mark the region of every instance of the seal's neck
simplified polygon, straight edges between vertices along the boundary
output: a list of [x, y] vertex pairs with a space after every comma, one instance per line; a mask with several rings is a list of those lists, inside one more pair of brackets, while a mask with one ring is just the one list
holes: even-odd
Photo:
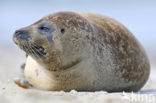
[[88, 83], [92, 85], [95, 80], [96, 82], [96, 77], [93, 76], [96, 76], [96, 71], [93, 65], [92, 66], [92, 61], [90, 60], [84, 60], [82, 61], [78, 64], [74, 66], [69, 69], [57, 72], [52, 72], [52, 77], [56, 84], [58, 84], [57, 86], [57, 90], [67, 90], [65, 91], [71, 90], [71, 88], [78, 90], [82, 90], [80, 88], [87, 86], [86, 87], [88, 86]]

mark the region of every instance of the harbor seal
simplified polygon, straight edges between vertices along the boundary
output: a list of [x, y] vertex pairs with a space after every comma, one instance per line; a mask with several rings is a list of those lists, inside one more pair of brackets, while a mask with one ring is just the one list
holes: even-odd
[[47, 16], [38, 21], [31, 25], [23, 28], [16, 31], [13, 36], [13, 40], [21, 49], [25, 51], [28, 55], [25, 66], [24, 72], [25, 80], [29, 83], [34, 87], [45, 90], [49, 90], [56, 91], [60, 90], [69, 91], [73, 89], [80, 91], [95, 91], [104, 90], [110, 92], [114, 92], [127, 91], [127, 92], [140, 90], [144, 85], [148, 79], [150, 72], [150, 66], [149, 61], [144, 49], [138, 41], [133, 35], [130, 31], [117, 21], [109, 17], [98, 14], [91, 13], [73, 12], [58, 12]]

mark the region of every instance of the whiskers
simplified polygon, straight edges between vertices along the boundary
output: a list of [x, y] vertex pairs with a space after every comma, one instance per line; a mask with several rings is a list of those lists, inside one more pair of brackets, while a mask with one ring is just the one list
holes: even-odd
[[26, 42], [28, 41], [23, 41], [25, 42], [21, 42], [19, 46], [22, 50], [24, 50], [27, 54], [32, 56], [36, 58], [44, 58], [46, 56], [46, 52], [44, 48], [36, 43], [32, 41]]

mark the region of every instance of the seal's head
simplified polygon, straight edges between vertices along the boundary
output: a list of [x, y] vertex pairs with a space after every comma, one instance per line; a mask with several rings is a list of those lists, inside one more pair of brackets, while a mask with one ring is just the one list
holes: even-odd
[[58, 12], [60, 13], [55, 13], [51, 15], [49, 15], [43, 18], [37, 22], [27, 27], [18, 30], [14, 32], [13, 40], [17, 45], [29, 55], [32, 57], [38, 62], [48, 69], [53, 71], [57, 71], [67, 69], [79, 63], [85, 58], [87, 58], [85, 54], [87, 50], [87, 48], [89, 44], [86, 39], [90, 37], [93, 29], [92, 28], [92, 24], [87, 20], [83, 17], [75, 13], [71, 12]]

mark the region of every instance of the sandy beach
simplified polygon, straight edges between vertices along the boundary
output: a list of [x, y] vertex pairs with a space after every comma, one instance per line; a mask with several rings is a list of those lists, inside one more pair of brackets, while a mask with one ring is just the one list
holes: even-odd
[[155, 90], [156, 84], [156, 79], [155, 72], [156, 74], [156, 69], [154, 69], [154, 65], [151, 66], [152, 68], [150, 77], [148, 82], [147, 83], [141, 91], [137, 93], [112, 93], [108, 93], [104, 91], [90, 92], [78, 92], [74, 90], [69, 91], [71, 92], [57, 91], [44, 91], [33, 88], [31, 89], [24, 89], [17, 86], [13, 81], [14, 78], [19, 77], [21, 76], [21, 72], [19, 68], [20, 64], [24, 62], [25, 60], [25, 56], [24, 52], [23, 52], [14, 45], [13, 47], [8, 47], [2, 46], [0, 52], [0, 99], [0, 103], [155, 103], [156, 101], [156, 88]]

